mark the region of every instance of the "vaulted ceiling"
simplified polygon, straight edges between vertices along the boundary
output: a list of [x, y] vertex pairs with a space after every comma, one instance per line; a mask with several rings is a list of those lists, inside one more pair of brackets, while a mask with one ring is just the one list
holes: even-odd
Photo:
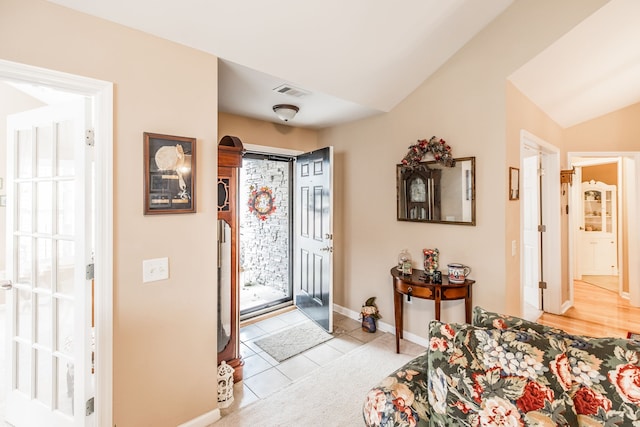
[[[511, 4], [514, 0], [404, 0], [400, 3], [377, 0], [272, 1], [244, 0], [48, 0], [53, 2], [210, 53], [220, 58], [219, 79], [219, 110], [269, 121], [279, 121], [271, 109], [274, 104], [287, 103], [299, 106], [301, 111], [289, 125], [320, 128], [390, 111], [481, 30]], [[562, 126], [566, 127], [640, 101], [640, 25], [636, 24], [640, 11], [640, 2], [633, 0], [613, 0], [509, 78], [517, 87]], [[277, 91], [284, 85], [294, 90], [283, 93]]]

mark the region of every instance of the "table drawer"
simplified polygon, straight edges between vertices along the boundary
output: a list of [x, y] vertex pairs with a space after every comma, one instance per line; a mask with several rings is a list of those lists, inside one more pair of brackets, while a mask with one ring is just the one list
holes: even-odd
[[441, 298], [444, 300], [459, 299], [465, 298], [467, 296], [468, 288], [466, 287], [446, 288], [448, 287], [444, 286], [440, 289], [442, 289], [442, 294]]
[[413, 296], [420, 298], [432, 299], [435, 297], [433, 288], [425, 286], [418, 286], [396, 281], [395, 286], [396, 291], [406, 295], [410, 294]]

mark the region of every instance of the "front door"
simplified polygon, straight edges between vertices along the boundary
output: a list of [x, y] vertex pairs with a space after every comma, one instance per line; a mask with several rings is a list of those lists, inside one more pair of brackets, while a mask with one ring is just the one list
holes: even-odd
[[69, 104], [45, 107], [8, 117], [7, 136], [7, 276], [11, 281], [7, 304], [8, 331], [7, 338], [9, 373], [7, 384], [6, 421], [16, 427], [39, 426], [87, 426], [93, 424], [89, 399], [93, 394], [90, 341], [91, 327], [91, 280], [86, 266], [91, 262], [92, 238], [92, 213], [89, 192], [92, 175], [92, 150], [85, 142], [85, 131], [90, 111], [89, 102], [82, 97]]
[[296, 306], [309, 317], [330, 333], [333, 329], [332, 304], [333, 271], [332, 190], [333, 179], [332, 175], [333, 155], [332, 146], [297, 156], [295, 165], [294, 222], [295, 243], [294, 248], [294, 297]]

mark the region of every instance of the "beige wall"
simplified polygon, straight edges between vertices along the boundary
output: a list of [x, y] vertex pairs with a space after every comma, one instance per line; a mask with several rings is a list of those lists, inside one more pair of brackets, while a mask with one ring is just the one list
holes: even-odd
[[[39, 0], [1, 0], [0, 5], [0, 58], [13, 61], [114, 82], [114, 269], [114, 354], [113, 423], [121, 427], [136, 426], [174, 426], [217, 408], [216, 337], [216, 260], [215, 193], [217, 154], [217, 58], [197, 51]], [[143, 216], [143, 135], [145, 131], [197, 138], [197, 214]], [[170, 257], [170, 280], [145, 284], [141, 283], [143, 259]]]
[[[336, 178], [343, 186], [335, 191], [336, 303], [356, 311], [369, 296], [376, 296], [384, 321], [393, 324], [393, 302], [389, 271], [403, 247], [409, 249], [416, 266], [421, 264], [422, 248], [437, 247], [440, 251], [441, 270], [450, 262], [461, 262], [473, 268], [471, 277], [477, 280], [474, 291], [474, 303], [498, 311], [519, 312], [519, 281], [507, 276], [507, 238], [505, 224], [519, 219], [519, 211], [508, 205], [507, 169], [515, 161], [505, 135], [507, 127], [505, 86], [507, 77], [520, 66], [601, 5], [603, 1], [579, 1], [557, 2], [548, 0], [537, 2], [517, 1], [412, 94], [388, 114], [325, 130], [320, 133], [320, 145], [333, 145], [336, 149]], [[428, 138], [433, 135], [445, 139], [453, 148], [454, 157], [476, 156], [477, 227], [434, 224], [420, 224], [396, 221], [395, 166], [405, 154], [408, 146], [420, 138]], [[427, 322], [434, 317], [433, 302], [414, 299], [405, 312], [405, 330], [426, 337]], [[443, 320], [464, 321], [462, 302], [443, 303]], [[517, 261], [511, 259], [509, 250], [509, 269], [514, 268]]]
[[236, 136], [245, 144], [250, 144], [304, 151], [311, 151], [318, 148], [318, 132], [312, 129], [298, 128], [249, 118], [226, 113], [219, 113], [218, 118], [218, 131], [221, 139], [224, 135]]

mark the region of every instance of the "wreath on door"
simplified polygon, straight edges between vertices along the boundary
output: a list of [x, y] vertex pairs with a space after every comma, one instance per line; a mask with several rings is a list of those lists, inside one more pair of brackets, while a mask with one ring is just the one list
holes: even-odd
[[249, 211], [257, 216], [260, 220], [265, 221], [272, 213], [276, 211], [275, 200], [272, 190], [268, 187], [264, 186], [257, 189], [252, 185], [250, 188], [250, 193], [248, 201], [248, 205]]

